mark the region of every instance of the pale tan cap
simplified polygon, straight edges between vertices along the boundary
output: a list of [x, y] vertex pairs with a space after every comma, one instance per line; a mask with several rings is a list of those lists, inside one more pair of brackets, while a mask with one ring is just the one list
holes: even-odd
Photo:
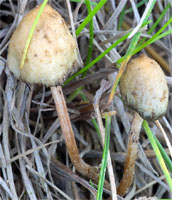
[[7, 61], [10, 69], [14, 74], [17, 78], [21, 79], [25, 82], [30, 83], [42, 84], [48, 86], [53, 86], [57, 85], [62, 84], [69, 74], [74, 73], [78, 68], [76, 64], [77, 56], [77, 48], [76, 43], [73, 37], [69, 31], [67, 26], [64, 20], [59, 13], [52, 8], [47, 4], [39, 20], [35, 30], [30, 44], [24, 66], [20, 71], [20, 64], [22, 56], [28, 35], [30, 30], [39, 10], [40, 6], [37, 7], [32, 10], [24, 17], [19, 25], [11, 37], [10, 42], [8, 53], [8, 57]]
[[168, 91], [167, 82], [164, 73], [158, 63], [154, 60], [143, 54], [137, 58], [132, 60], [128, 65], [120, 81], [120, 89], [122, 97], [124, 101], [127, 105], [133, 109], [138, 112], [143, 119], [154, 120], [164, 115], [167, 109], [168, 101]]

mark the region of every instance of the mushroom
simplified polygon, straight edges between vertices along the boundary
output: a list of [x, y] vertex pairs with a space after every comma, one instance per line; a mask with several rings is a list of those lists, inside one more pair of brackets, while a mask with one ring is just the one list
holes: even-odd
[[62, 131], [64, 135], [65, 140], [67, 149], [71, 160], [76, 169], [82, 174], [94, 180], [97, 176], [97, 169], [85, 163], [80, 157], [73, 132], [70, 120], [62, 90], [61, 86], [69, 74], [74, 73], [78, 68], [76, 64], [77, 56], [77, 47], [76, 43], [74, 39], [70, 33], [66, 24], [64, 20], [59, 13], [52, 8], [48, 5], [46, 5], [36, 27], [28, 50], [23, 68], [20, 68], [20, 65], [26, 41], [33, 23], [38, 13], [40, 6], [37, 7], [30, 11], [22, 20], [10, 39], [7, 62], [10, 70], [12, 71], [17, 78], [27, 83], [34, 84], [39, 84], [51, 87], [52, 95], [55, 102], [56, 108], [61, 125]]
[[135, 111], [136, 111], [133, 120], [129, 134], [128, 143], [128, 148], [125, 163], [123, 177], [119, 185], [117, 190], [119, 195], [123, 196], [127, 191], [132, 183], [135, 169], [135, 161], [137, 157], [139, 136], [143, 119], [152, 121], [156, 120], [165, 114], [167, 109], [168, 101], [168, 88], [166, 79], [164, 74], [161, 68], [158, 63], [154, 60], [143, 54], [136, 58], [132, 60], [128, 65], [121, 78], [120, 83], [120, 90], [123, 101], [127, 105]]

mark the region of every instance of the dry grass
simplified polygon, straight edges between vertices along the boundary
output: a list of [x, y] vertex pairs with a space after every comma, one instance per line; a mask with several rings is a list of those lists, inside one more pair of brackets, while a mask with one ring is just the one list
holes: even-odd
[[[94, 199], [96, 192], [95, 188], [89, 185], [87, 178], [82, 176], [75, 171], [68, 157], [55, 108], [52, 98], [51, 91], [47, 88], [39, 86], [30, 86], [16, 79], [10, 72], [6, 63], [9, 40], [17, 25], [25, 14], [27, 12], [38, 4], [42, 0], [0, 0], [0, 114], [0, 162], [1, 166], [0, 189], [0, 199]], [[76, 80], [69, 85], [65, 86], [63, 90], [66, 98], [77, 88], [81, 86], [85, 86], [83, 91], [88, 101], [87, 103], [83, 103], [80, 95], [76, 98], [67, 104], [73, 128], [80, 152], [80, 154], [86, 162], [93, 166], [97, 166], [101, 163], [102, 149], [101, 143], [91, 121], [95, 114], [93, 103], [96, 92], [100, 87], [101, 80], [106, 79], [109, 86], [102, 92], [99, 104], [100, 111], [104, 108], [106, 104], [110, 89], [116, 76], [115, 61], [125, 54], [128, 43], [124, 43], [111, 51], [109, 55], [105, 57], [92, 68], [86, 78]], [[138, 160], [136, 164], [135, 179], [134, 183], [126, 199], [132, 199], [143, 196], [172, 199], [172, 195], [167, 184], [147, 138], [142, 129], [140, 140]], [[123, 27], [121, 31], [117, 31], [117, 27], [119, 20], [119, 16], [125, 3], [129, 9], [131, 6], [130, 1], [117, 1], [116, 6], [114, 1], [109, 1], [101, 10], [94, 19], [94, 28], [95, 32], [93, 58], [95, 58], [108, 47], [115, 40], [119, 38], [126, 33], [128, 27], [135, 27], [139, 21], [140, 13], [145, 7], [144, 5], [138, 10], [133, 3], [134, 13], [128, 13], [124, 19]], [[118, 90], [110, 109], [118, 113], [112, 118], [111, 139], [110, 150], [114, 174], [117, 186], [122, 176], [127, 142], [127, 134], [129, 131], [133, 113], [124, 106]], [[169, 85], [169, 91], [171, 91], [172, 81], [171, 75], [172, 59], [172, 39], [170, 35], [162, 40], [147, 48], [143, 51], [156, 59], [160, 63], [166, 74]], [[75, 31], [74, 24], [77, 26], [87, 15], [86, 6], [73, 3], [67, 5], [66, 1], [52, 0], [49, 3], [65, 18], [68, 23], [72, 20], [68, 17], [73, 15], [74, 23], [71, 30]], [[80, 66], [84, 62], [87, 54], [89, 32], [86, 27], [77, 39], [81, 57]], [[170, 141], [172, 141], [172, 109], [171, 92], [170, 94], [169, 106], [166, 115], [160, 121]], [[158, 1], [151, 15], [153, 23], [161, 12], [163, 8], [168, 1]], [[159, 128], [153, 123], [151, 123], [151, 128], [163, 146], [169, 154], [165, 140]], [[106, 190], [104, 198], [108, 198], [110, 191]], [[166, 21], [169, 17], [169, 12], [167, 12], [164, 19]], [[144, 30], [142, 34], [148, 36]], [[111, 15], [113, 20], [109, 20]]]

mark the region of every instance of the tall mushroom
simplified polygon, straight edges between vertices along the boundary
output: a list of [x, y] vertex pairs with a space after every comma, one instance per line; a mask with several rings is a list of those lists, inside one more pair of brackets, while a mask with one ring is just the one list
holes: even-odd
[[128, 148], [125, 161], [124, 172], [123, 177], [118, 187], [118, 194], [122, 196], [126, 193], [133, 181], [134, 171], [135, 165], [135, 161], [137, 157], [138, 147], [138, 141], [141, 127], [143, 119], [148, 120], [155, 120], [159, 118], [165, 114], [167, 109], [168, 101], [168, 88], [166, 79], [164, 74], [161, 68], [157, 62], [143, 54], [137, 58], [132, 60], [128, 65], [124, 73], [121, 78], [120, 83], [120, 90], [124, 103], [137, 112], [134, 116], [133, 120], [129, 134], [128, 143]]
[[82, 174], [90, 178], [95, 179], [97, 170], [84, 162], [80, 157], [73, 132], [69, 116], [65, 102], [62, 90], [60, 85], [65, 81], [69, 74], [74, 73], [77, 69], [76, 65], [77, 55], [77, 47], [76, 43], [74, 39], [70, 33], [64, 20], [59, 13], [52, 8], [48, 5], [46, 5], [42, 14], [35, 29], [26, 57], [24, 65], [22, 69], [20, 69], [20, 65], [26, 41], [28, 37], [29, 32], [36, 17], [38, 13], [40, 6], [37, 7], [32, 10], [24, 17], [19, 25], [11, 37], [10, 42], [8, 53], [8, 57], [7, 61], [10, 69], [18, 79], [20, 79], [27, 83], [36, 84], [46, 85], [51, 87], [52, 95], [54, 99], [58, 116], [60, 120], [62, 131], [64, 135], [65, 140], [67, 149], [71, 160], [76, 169]]

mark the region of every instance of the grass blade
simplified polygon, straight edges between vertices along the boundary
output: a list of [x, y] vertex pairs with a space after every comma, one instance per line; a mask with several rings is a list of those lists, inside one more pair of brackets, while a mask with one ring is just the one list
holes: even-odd
[[22, 69], [24, 65], [26, 57], [30, 43], [35, 29], [39, 19], [48, 1], [49, 0], [44, 0], [44, 1], [40, 7], [40, 8], [36, 17], [29, 33], [29, 35], [26, 42], [24, 50], [21, 61], [20, 65], [20, 69]]
[[148, 124], [146, 120], [144, 120], [143, 123], [143, 127], [145, 131], [146, 132], [150, 142], [155, 153], [160, 165], [163, 172], [166, 178], [168, 184], [172, 192], [172, 180], [170, 176], [169, 172], [166, 166], [163, 158], [159, 149], [152, 133], [151, 129], [150, 129]]
[[164, 149], [159, 141], [156, 137], [155, 135], [154, 138], [160, 151], [167, 166], [171, 172], [172, 174], [172, 162], [168, 155]]
[[102, 7], [107, 1], [108, 0], [101, 0], [96, 6], [85, 19], [80, 25], [76, 31], [76, 36], [78, 37], [80, 33], [83, 29], [89, 22], [92, 18]]
[[107, 164], [108, 150], [109, 150], [110, 138], [111, 121], [111, 116], [106, 115], [105, 118], [105, 140], [103, 152], [103, 156], [102, 160], [100, 173], [99, 178], [98, 188], [96, 200], [100, 200], [102, 199], [103, 189], [105, 177], [106, 168]]

